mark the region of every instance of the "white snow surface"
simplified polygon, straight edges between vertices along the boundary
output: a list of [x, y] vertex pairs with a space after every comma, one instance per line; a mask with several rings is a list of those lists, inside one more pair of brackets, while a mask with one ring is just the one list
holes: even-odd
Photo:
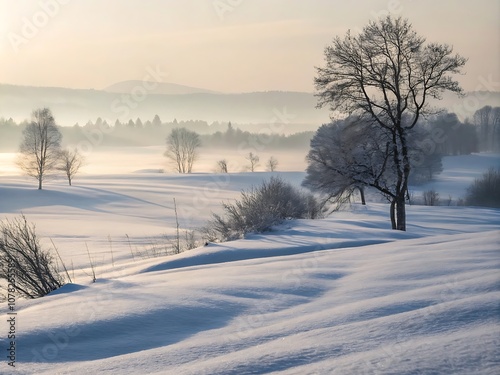
[[[37, 191], [32, 180], [14, 176], [0, 176], [0, 214], [11, 219], [22, 213], [35, 224], [47, 247], [53, 239], [74, 280], [44, 298], [16, 301], [16, 368], [7, 365], [7, 305], [0, 304], [0, 345], [1, 351], [0, 374], [380, 374], [499, 374], [500, 366], [500, 210], [469, 207], [442, 207], [408, 206], [408, 231], [391, 231], [387, 204], [352, 205], [347, 211], [337, 212], [325, 219], [287, 221], [270, 233], [250, 235], [242, 240], [204, 246], [178, 255], [145, 259], [137, 254], [153, 241], [161, 241], [161, 233], [174, 234], [175, 223], [173, 200], [175, 196], [182, 229], [202, 226], [212, 211], [220, 211], [220, 201], [236, 198], [241, 190], [260, 183], [270, 173], [168, 175], [148, 172], [81, 176], [71, 188], [62, 181], [47, 183], [45, 190]], [[477, 173], [467, 169], [467, 162], [476, 163], [477, 156], [457, 161], [464, 169], [453, 173], [453, 159], [449, 160], [441, 179], [435, 184], [440, 192], [460, 196]], [[281, 172], [281, 177], [299, 185], [303, 172]], [[96, 265], [97, 282], [92, 284], [86, 244]]]

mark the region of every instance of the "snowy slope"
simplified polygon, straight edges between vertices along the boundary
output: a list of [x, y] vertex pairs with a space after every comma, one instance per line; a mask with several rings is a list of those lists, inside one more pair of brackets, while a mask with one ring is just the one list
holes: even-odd
[[[52, 374], [106, 373], [245, 374], [280, 372], [293, 374], [428, 373], [494, 373], [500, 366], [498, 357], [500, 277], [499, 268], [499, 232], [491, 228], [500, 224], [500, 213], [484, 209], [485, 232], [465, 233], [474, 228], [464, 225], [457, 233], [396, 240], [387, 233], [378, 235], [385, 243], [363, 246], [363, 239], [353, 248], [334, 247], [335, 237], [324, 240], [311, 222], [293, 223], [290, 229], [275, 233], [267, 241], [243, 240], [231, 243], [232, 252], [258, 252], [257, 256], [244, 256], [245, 260], [221, 259], [218, 248], [224, 253], [229, 245], [213, 245], [207, 256], [198, 251], [183, 254], [183, 264], [176, 263], [176, 259], [152, 260], [138, 266], [130, 263], [133, 272], [121, 271], [111, 272], [94, 284], [68, 285], [52, 295], [38, 300], [19, 302], [19, 314], [22, 324], [18, 356], [23, 373]], [[358, 232], [366, 229], [366, 224], [357, 225], [354, 221], [337, 234], [355, 241]], [[304, 247], [320, 244], [315, 251], [292, 254], [294, 241], [303, 243]], [[260, 257], [269, 247], [277, 256]], [[328, 219], [332, 228], [336, 228], [336, 219]]]
[[[497, 374], [500, 370], [500, 210], [463, 207], [408, 206], [408, 232], [390, 231], [387, 205], [371, 203], [366, 207], [354, 205], [350, 211], [338, 212], [321, 221], [299, 220], [285, 223], [271, 233], [222, 244], [213, 244], [174, 256], [145, 259], [132, 256], [124, 234], [128, 233], [134, 247], [140, 247], [162, 232], [171, 233], [174, 222], [172, 197], [177, 199], [182, 226], [190, 229], [201, 224], [221, 201], [236, 197], [240, 190], [265, 178], [268, 174], [240, 174], [228, 176], [205, 174], [178, 176], [144, 173], [108, 176], [88, 175], [71, 188], [57, 181], [47, 185], [47, 190], [38, 191], [22, 177], [3, 177], [0, 181], [0, 214], [11, 218], [22, 212], [37, 225], [39, 234], [53, 239], [66, 263], [74, 263], [76, 280], [50, 295], [36, 300], [16, 302], [18, 329], [16, 369], [10, 368], [4, 359], [0, 363], [0, 374], [304, 374]], [[86, 242], [97, 265], [97, 283], [90, 282]], [[6, 305], [0, 305], [0, 333], [6, 330]], [[304, 174], [289, 172], [282, 176], [298, 184]], [[7, 348], [7, 339], [0, 334], [0, 348]], [[110, 245], [116, 262], [111, 265]]]

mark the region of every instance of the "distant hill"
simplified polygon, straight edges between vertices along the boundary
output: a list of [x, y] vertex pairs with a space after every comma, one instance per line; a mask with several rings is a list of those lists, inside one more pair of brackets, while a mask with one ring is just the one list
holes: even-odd
[[131, 93], [136, 87], [146, 86], [152, 89], [149, 89], [149, 93], [154, 94], [177, 95], [191, 94], [202, 93], [217, 93], [214, 91], [198, 88], [182, 85], [172, 83], [154, 82], [145, 82], [137, 80], [130, 80], [128, 81], [119, 82], [107, 87], [101, 90], [110, 93]]
[[[152, 120], [157, 113], [163, 121], [182, 120], [203, 120], [209, 123], [216, 121], [246, 124], [260, 124], [289, 123], [288, 127], [284, 128], [284, 132], [315, 129], [320, 125], [329, 121], [329, 112], [327, 108], [315, 109], [317, 101], [312, 93], [276, 91], [235, 94], [224, 94], [212, 92], [190, 92], [190, 90], [203, 90], [180, 85], [162, 84], [155, 87], [141, 81], [126, 81], [111, 86], [103, 90], [56, 88], [58, 87], [37, 87], [0, 84], [0, 117], [11, 118], [18, 121], [29, 118], [31, 111], [38, 107], [51, 107], [58, 124], [64, 126], [71, 126], [78, 122], [81, 126], [100, 117], [111, 123], [118, 119], [123, 122], [140, 117], [142, 121]], [[460, 118], [470, 117], [478, 109], [485, 105], [500, 106], [500, 92], [471, 92], [463, 98], [447, 95], [435, 105], [457, 113]], [[165, 94], [169, 92], [177, 90], [176, 94]], [[258, 127], [256, 131], [261, 130], [262, 126]]]
[[[98, 116], [112, 122], [118, 119], [123, 122], [140, 117], [143, 121], [152, 120], [157, 113], [163, 121], [182, 120], [229, 121], [236, 123], [244, 123], [267, 124], [287, 121], [291, 124], [308, 124], [317, 126], [329, 121], [329, 113], [327, 109], [315, 109], [316, 99], [311, 93], [274, 91], [237, 94], [203, 93], [169, 94], [157, 94], [144, 89], [143, 83], [133, 86], [128, 93], [109, 92], [102, 90], [92, 90], [22, 86], [0, 84], [0, 117], [11, 118], [18, 121], [28, 118], [34, 108], [51, 107], [58, 124], [64, 126], [71, 126], [78, 122], [81, 126], [90, 120], [94, 121]], [[119, 91], [126, 89], [124, 85], [114, 89]], [[136, 98], [132, 97], [135, 92]]]

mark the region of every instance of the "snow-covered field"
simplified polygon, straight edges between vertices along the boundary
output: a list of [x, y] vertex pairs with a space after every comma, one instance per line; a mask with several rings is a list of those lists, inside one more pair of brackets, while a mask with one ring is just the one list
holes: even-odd
[[[175, 224], [173, 197], [176, 201], [181, 228], [198, 228], [223, 201], [237, 197], [240, 190], [260, 183], [270, 173], [242, 173], [226, 175], [200, 173], [187, 176], [153, 173], [154, 161], [145, 171], [133, 173], [136, 165], [121, 159], [131, 170], [119, 169], [117, 174], [99, 174], [89, 169], [69, 188], [62, 179], [47, 183], [45, 190], [37, 191], [33, 181], [15, 175], [0, 175], [0, 216], [13, 218], [22, 212], [35, 224], [47, 247], [53, 239], [74, 281], [48, 296], [35, 300], [16, 300], [16, 368], [9, 367], [5, 353], [0, 361], [0, 374], [366, 374], [495, 374], [500, 373], [500, 210], [450, 206], [408, 206], [408, 232], [390, 231], [387, 204], [370, 203], [366, 208], [355, 204], [348, 210], [332, 214], [328, 219], [288, 221], [272, 232], [222, 244], [212, 244], [174, 256], [147, 258], [144, 254], [149, 245], [162, 241], [161, 234], [173, 235]], [[476, 155], [444, 159], [444, 171], [433, 184], [414, 188], [416, 192], [434, 188], [444, 197], [462, 198], [468, 185], [490, 166], [500, 165], [500, 155]], [[7, 307], [0, 304], [0, 349], [7, 354]], [[291, 170], [280, 175], [298, 185], [305, 174]], [[97, 283], [91, 283], [87, 245], [96, 267]]]

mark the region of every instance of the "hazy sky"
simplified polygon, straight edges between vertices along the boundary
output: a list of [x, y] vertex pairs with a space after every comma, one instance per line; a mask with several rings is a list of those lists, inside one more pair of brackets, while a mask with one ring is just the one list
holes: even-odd
[[500, 0], [352, 0], [60, 0], [0, 0], [0, 83], [101, 89], [120, 81], [144, 78], [151, 69], [160, 71], [163, 81], [227, 92], [275, 90], [313, 91], [314, 66], [322, 65], [324, 47], [337, 35], [343, 35], [348, 29], [359, 30], [370, 20], [390, 12], [410, 19], [416, 30], [430, 41], [450, 43], [462, 55], [469, 58], [465, 76], [459, 78], [466, 90], [484, 89], [484, 82], [491, 82], [489, 89], [500, 90]]

